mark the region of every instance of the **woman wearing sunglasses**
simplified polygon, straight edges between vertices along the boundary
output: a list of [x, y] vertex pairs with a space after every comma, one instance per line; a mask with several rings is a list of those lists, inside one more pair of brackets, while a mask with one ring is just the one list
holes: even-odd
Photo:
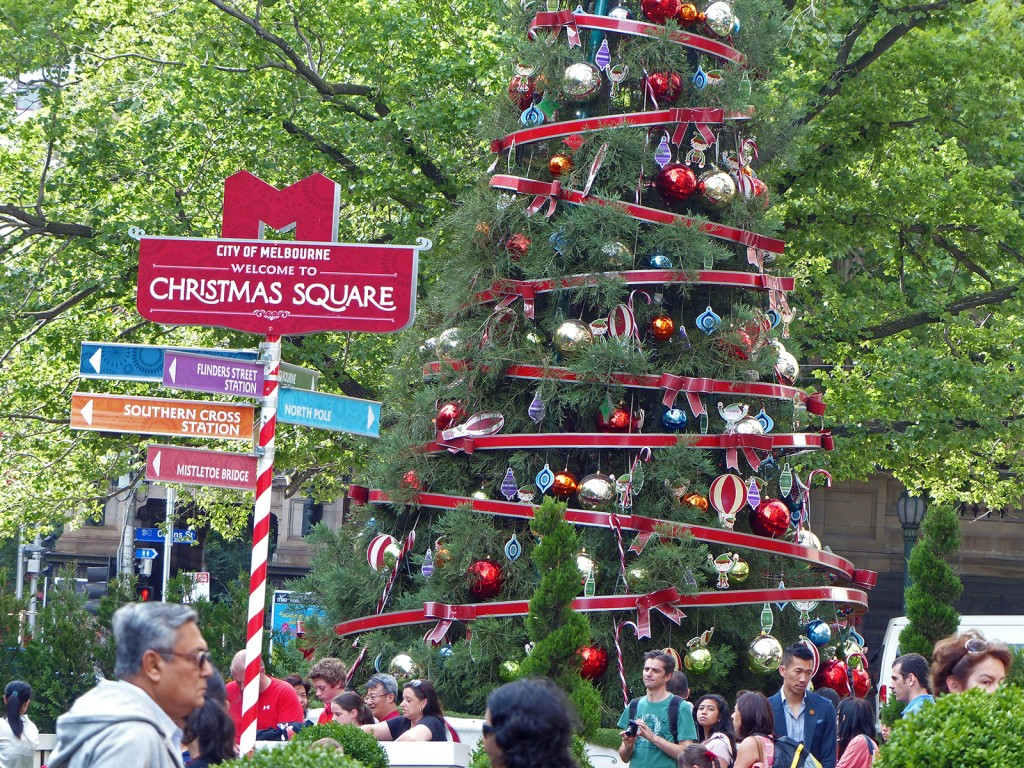
[[992, 692], [1004, 681], [1012, 663], [1012, 654], [1004, 643], [986, 641], [979, 631], [969, 630], [962, 634], [942, 639], [936, 644], [932, 654], [933, 661], [931, 670], [932, 686], [935, 694], [958, 693], [976, 688]]
[[414, 679], [404, 684], [400, 704], [401, 715], [372, 725], [361, 726], [364, 731], [371, 734], [379, 741], [448, 741], [448, 736], [442, 707], [433, 684], [426, 680]]

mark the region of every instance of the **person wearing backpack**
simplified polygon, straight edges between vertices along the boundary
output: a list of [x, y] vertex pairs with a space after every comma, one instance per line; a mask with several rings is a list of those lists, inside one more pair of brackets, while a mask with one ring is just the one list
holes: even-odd
[[774, 727], [774, 718], [771, 705], [765, 695], [756, 691], [742, 691], [738, 696], [732, 717], [737, 743], [736, 758], [732, 768], [774, 768], [775, 741], [773, 737]]
[[807, 690], [812, 676], [814, 655], [809, 648], [798, 642], [785, 648], [779, 671], [783, 681], [781, 689], [769, 699], [774, 717], [774, 733], [777, 738], [787, 736], [795, 742], [802, 743], [824, 768], [836, 768], [837, 720], [835, 708], [828, 699]]
[[676, 667], [672, 655], [660, 650], [647, 652], [644, 657], [643, 680], [647, 695], [630, 701], [619, 718], [618, 726], [622, 731], [618, 754], [623, 761], [631, 763], [631, 768], [676, 768], [676, 761], [687, 745], [697, 739], [696, 727], [692, 715], [692, 705], [667, 691], [667, 684]]
[[838, 731], [839, 759], [836, 768], [870, 768], [878, 748], [872, 737], [874, 733], [874, 717], [871, 705], [863, 699], [847, 698], [839, 704]]

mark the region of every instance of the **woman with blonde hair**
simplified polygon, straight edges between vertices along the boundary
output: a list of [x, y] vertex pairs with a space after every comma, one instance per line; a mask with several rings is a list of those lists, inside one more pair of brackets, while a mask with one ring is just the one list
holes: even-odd
[[1006, 645], [997, 641], [987, 641], [978, 630], [969, 630], [961, 634], [945, 638], [936, 643], [932, 655], [931, 679], [933, 691], [936, 696], [948, 693], [958, 693], [976, 688], [992, 692], [1004, 681], [1012, 664], [1013, 656]]

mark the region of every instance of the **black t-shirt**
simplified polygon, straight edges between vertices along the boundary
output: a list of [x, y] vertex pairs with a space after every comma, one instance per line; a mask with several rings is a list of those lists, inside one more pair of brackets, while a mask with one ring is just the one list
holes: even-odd
[[[431, 734], [431, 741], [447, 741], [447, 732], [443, 721], [439, 718], [432, 716], [425, 716], [416, 724], [426, 726]], [[411, 729], [412, 725], [409, 719], [403, 716], [397, 716], [386, 721], [393, 740]]]

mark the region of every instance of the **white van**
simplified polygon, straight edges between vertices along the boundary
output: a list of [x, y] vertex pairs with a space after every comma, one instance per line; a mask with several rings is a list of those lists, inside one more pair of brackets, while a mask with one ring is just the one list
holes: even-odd
[[[1024, 647], [1024, 615], [965, 615], [960, 617], [960, 630], [975, 629], [981, 631], [987, 640], [998, 640], [1014, 648]], [[901, 652], [898, 645], [900, 633], [909, 622], [906, 616], [893, 617], [889, 622], [882, 641], [880, 666], [876, 697], [876, 721], [878, 710], [887, 699], [891, 682], [892, 666]]]

